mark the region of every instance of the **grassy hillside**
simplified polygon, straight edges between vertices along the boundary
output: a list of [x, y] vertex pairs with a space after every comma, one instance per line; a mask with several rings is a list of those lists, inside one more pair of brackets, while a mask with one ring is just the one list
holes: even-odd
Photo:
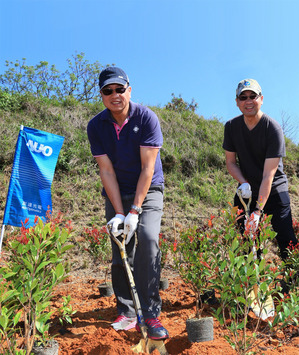
[[[73, 223], [76, 231], [79, 235], [84, 226], [90, 226], [95, 224], [99, 227], [104, 224], [104, 201], [100, 194], [101, 188], [97, 166], [90, 152], [86, 131], [87, 122], [104, 107], [99, 103], [80, 104], [75, 99], [68, 99], [60, 103], [47, 99], [37, 99], [30, 95], [10, 95], [0, 91], [0, 133], [1, 137], [0, 156], [0, 219], [3, 219], [4, 208], [13, 160], [14, 151], [20, 124], [64, 136], [65, 140], [60, 154], [52, 187], [53, 211], [62, 211]], [[222, 146], [223, 132], [223, 124], [216, 119], [207, 120], [197, 115], [190, 109], [181, 109], [174, 107], [163, 108], [151, 107], [159, 117], [164, 137], [164, 145], [161, 152], [165, 175], [165, 213], [163, 219], [162, 232], [170, 234], [174, 225], [177, 227], [200, 223], [203, 218], [209, 217], [211, 213], [218, 215], [221, 209], [228, 207], [228, 203], [232, 201], [236, 184], [226, 171]], [[299, 217], [299, 147], [287, 139], [287, 156], [284, 161], [285, 169], [288, 175], [294, 217]]]

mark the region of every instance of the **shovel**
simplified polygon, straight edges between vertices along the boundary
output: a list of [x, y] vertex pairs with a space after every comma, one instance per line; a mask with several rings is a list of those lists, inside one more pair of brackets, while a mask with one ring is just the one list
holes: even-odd
[[147, 334], [147, 330], [144, 319], [133, 276], [129, 263], [125, 247], [125, 243], [126, 235], [123, 234], [117, 237], [115, 237], [111, 231], [112, 226], [108, 226], [109, 234], [112, 240], [118, 245], [123, 264], [126, 271], [127, 277], [129, 283], [130, 289], [131, 294], [134, 305], [138, 323], [140, 327], [143, 339], [142, 338], [138, 344], [131, 347], [131, 350], [136, 353], [150, 353], [156, 349], [158, 350], [161, 355], [166, 355], [168, 354], [164, 344], [163, 340], [157, 340], [149, 339]]
[[[258, 298], [259, 288], [258, 284], [255, 284], [249, 296], [251, 303], [250, 307], [256, 316], [258, 317], [264, 321], [268, 318], [274, 316], [275, 310], [274, 303], [272, 298], [269, 294], [262, 307]], [[244, 208], [248, 221], [249, 221], [250, 215], [250, 209], [249, 207], [251, 202], [251, 198], [250, 196], [247, 206], [245, 203], [241, 195], [241, 191], [238, 190], [237, 194]], [[255, 245], [253, 243], [252, 251], [254, 260], [258, 259], [257, 258], [257, 253]], [[253, 236], [251, 231], [250, 234], [251, 239], [253, 239]]]

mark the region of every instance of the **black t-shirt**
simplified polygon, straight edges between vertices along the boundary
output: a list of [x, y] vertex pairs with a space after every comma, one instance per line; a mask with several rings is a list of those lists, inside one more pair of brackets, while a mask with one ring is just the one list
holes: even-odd
[[275, 158], [280, 157], [279, 164], [272, 183], [271, 195], [288, 190], [288, 185], [287, 178], [283, 170], [283, 166], [282, 159], [285, 155], [285, 145], [283, 132], [279, 124], [267, 115], [263, 114], [257, 125], [251, 130], [248, 129], [244, 121], [244, 115], [236, 117], [226, 123], [224, 135], [223, 148], [228, 151], [236, 153], [241, 171], [244, 177], [251, 186], [253, 192], [253, 196], [257, 197], [259, 189], [262, 179], [265, 159], [270, 158]]

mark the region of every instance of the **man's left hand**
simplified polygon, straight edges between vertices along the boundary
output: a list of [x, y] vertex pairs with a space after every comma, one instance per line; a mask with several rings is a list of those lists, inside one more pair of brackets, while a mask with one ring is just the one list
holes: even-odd
[[249, 228], [251, 232], [255, 232], [257, 230], [260, 218], [260, 215], [254, 212], [250, 214], [249, 221], [246, 215], [245, 222], [245, 229]]
[[124, 221], [124, 234], [126, 235], [126, 239], [125, 244], [127, 244], [129, 243], [137, 228], [139, 217], [139, 215], [137, 214], [129, 212]]

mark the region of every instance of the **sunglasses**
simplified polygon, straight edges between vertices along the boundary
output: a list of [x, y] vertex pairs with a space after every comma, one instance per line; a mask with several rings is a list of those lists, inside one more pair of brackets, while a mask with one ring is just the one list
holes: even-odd
[[103, 88], [101, 91], [102, 94], [106, 96], [107, 96], [111, 95], [114, 91], [118, 94], [123, 94], [127, 90], [128, 86], [126, 87], [119, 87], [114, 90], [115, 89], [109, 88]]
[[260, 95], [256, 94], [252, 94], [248, 96], [244, 95], [237, 96], [239, 97], [237, 98], [241, 101], [246, 101], [248, 99], [253, 100], [257, 100]]

